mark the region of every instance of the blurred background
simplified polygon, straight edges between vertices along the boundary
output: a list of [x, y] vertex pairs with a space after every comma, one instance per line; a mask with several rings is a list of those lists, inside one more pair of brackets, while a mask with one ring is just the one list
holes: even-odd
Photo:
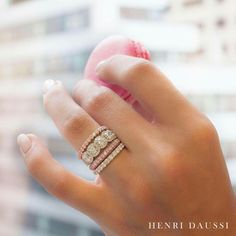
[[235, 123], [236, 113], [236, 15], [235, 0], [106, 0], [0, 0], [0, 7], [0, 236], [99, 236], [103, 235], [95, 223], [83, 215], [50, 196], [30, 177], [25, 168], [21, 159], [15, 142], [17, 134], [21, 132], [32, 132], [42, 137], [48, 145], [57, 160], [75, 173], [88, 179], [93, 179], [93, 176], [82, 163], [76, 160], [76, 155], [68, 144], [61, 137], [43, 109], [41, 88], [43, 81], [50, 78], [60, 80], [70, 89], [82, 75], [85, 63], [91, 51], [100, 40], [112, 34], [123, 34], [140, 41], [150, 50], [153, 60], [169, 77], [178, 88], [203, 112], [212, 120], [218, 130], [233, 186], [236, 190], [236, 127]]

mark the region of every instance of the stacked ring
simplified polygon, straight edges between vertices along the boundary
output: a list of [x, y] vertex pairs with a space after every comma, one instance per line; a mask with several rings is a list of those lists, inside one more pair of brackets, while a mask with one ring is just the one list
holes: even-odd
[[83, 144], [79, 151], [79, 156], [82, 157], [82, 154], [87, 147], [96, 136], [101, 132], [107, 128], [105, 126], [101, 126], [95, 130], [86, 140]]
[[95, 169], [94, 174], [98, 174], [113, 160], [125, 147], [123, 143], [120, 143], [112, 152], [99, 166]]
[[101, 126], [95, 130], [86, 140], [82, 146], [79, 151], [79, 155], [80, 157], [90, 169], [94, 171], [94, 174], [98, 174], [114, 159], [125, 146], [121, 142], [113, 132], [104, 126]]
[[115, 139], [99, 156], [91, 163], [89, 167], [91, 170], [95, 170], [106, 158], [114, 149], [115, 148], [119, 145], [120, 141], [119, 139]]

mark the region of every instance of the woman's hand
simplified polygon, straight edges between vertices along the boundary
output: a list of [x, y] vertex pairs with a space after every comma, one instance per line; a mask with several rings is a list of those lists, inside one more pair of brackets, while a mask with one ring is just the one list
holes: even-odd
[[[60, 82], [47, 81], [45, 85], [44, 100], [45, 107], [60, 131], [73, 146], [77, 152], [85, 140], [98, 126], [105, 125], [114, 131], [126, 147], [99, 175], [95, 182], [90, 182], [72, 174], [55, 161], [41, 141], [34, 135], [20, 135], [18, 141], [27, 166], [30, 172], [49, 192], [73, 207], [88, 215], [98, 223], [106, 235], [113, 236], [180, 235], [233, 235], [235, 224], [235, 201], [216, 130], [209, 120], [197, 110], [179, 93], [165, 76], [152, 64], [145, 60], [127, 56], [117, 55], [105, 61], [98, 66], [97, 72], [103, 80], [119, 85], [131, 92], [137, 99], [141, 113], [136, 111], [112, 91], [89, 80], [80, 80], [73, 91], [73, 98], [67, 93]], [[229, 222], [229, 229], [217, 230], [189, 230], [187, 226], [188, 222]], [[185, 229], [149, 229], [149, 222], [183, 222]], [[147, 112], [152, 119], [146, 120], [143, 111]]]

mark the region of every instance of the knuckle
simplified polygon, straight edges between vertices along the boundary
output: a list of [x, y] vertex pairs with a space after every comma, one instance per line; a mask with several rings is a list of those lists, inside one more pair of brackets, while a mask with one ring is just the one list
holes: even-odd
[[55, 175], [60, 177], [56, 178], [50, 186], [48, 186], [48, 191], [54, 195], [58, 197], [65, 197], [67, 193], [67, 187], [68, 183], [66, 174], [65, 173], [62, 169], [58, 168], [60, 169], [54, 171], [58, 172]]
[[207, 117], [203, 117], [203, 118], [198, 119], [193, 129], [192, 133], [193, 137], [200, 141], [206, 142], [215, 141], [218, 139], [218, 135], [216, 129], [212, 123]]
[[172, 182], [174, 178], [175, 180], [176, 178], [180, 181], [182, 178], [182, 176], [184, 176], [191, 171], [191, 166], [189, 166], [187, 162], [180, 161], [184, 159], [183, 158], [185, 152], [182, 147], [177, 146], [173, 145], [167, 145], [170, 147], [168, 147], [164, 150], [163, 151], [163, 158], [159, 161], [158, 166], [160, 169], [160, 165], [163, 171], [163, 173], [166, 173], [167, 179], [165, 180]]
[[78, 132], [80, 130], [82, 130], [87, 126], [88, 120], [85, 114], [82, 114], [80, 110], [75, 109], [75, 110], [71, 112], [66, 116], [64, 121], [63, 124], [63, 129], [65, 133]]
[[127, 68], [123, 73], [122, 78], [128, 83], [132, 83], [139, 75], [139, 79], [143, 78], [144, 80], [146, 76], [146, 75], [153, 72], [155, 70], [154, 65], [150, 62], [144, 59], [138, 59], [137, 62], [128, 67]]
[[176, 147], [172, 146], [167, 149], [169, 150], [165, 150], [165, 158], [170, 160], [175, 159], [179, 156], [179, 151]]
[[179, 160], [179, 157], [183, 156], [182, 155], [180, 148], [179, 148], [174, 145], [169, 144], [165, 145], [165, 146], [163, 150], [164, 153], [163, 154], [164, 158], [163, 158], [166, 162], [166, 164], [170, 163], [172, 164], [174, 160]]
[[35, 153], [33, 157], [28, 157], [27, 160], [27, 167], [32, 176], [37, 176], [40, 171], [40, 170], [44, 165], [44, 160], [41, 153], [39, 152], [37, 153]]
[[104, 87], [104, 88], [99, 89], [99, 91], [98, 91], [92, 95], [90, 97], [87, 101], [86, 104], [86, 108], [89, 112], [93, 113], [95, 111], [100, 110], [108, 104], [108, 103], [111, 99], [111, 93], [109, 89]]

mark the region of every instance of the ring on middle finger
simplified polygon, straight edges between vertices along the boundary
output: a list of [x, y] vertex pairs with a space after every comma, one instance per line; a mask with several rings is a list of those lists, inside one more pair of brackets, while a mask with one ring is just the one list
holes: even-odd
[[92, 139], [86, 147], [81, 154], [81, 159], [88, 165], [92, 163], [94, 159], [95, 158], [101, 153], [103, 149], [107, 147], [109, 143], [116, 139], [116, 136], [111, 130], [107, 129], [106, 129], [101, 132], [96, 132], [95, 130], [96, 134], [95, 137]]

